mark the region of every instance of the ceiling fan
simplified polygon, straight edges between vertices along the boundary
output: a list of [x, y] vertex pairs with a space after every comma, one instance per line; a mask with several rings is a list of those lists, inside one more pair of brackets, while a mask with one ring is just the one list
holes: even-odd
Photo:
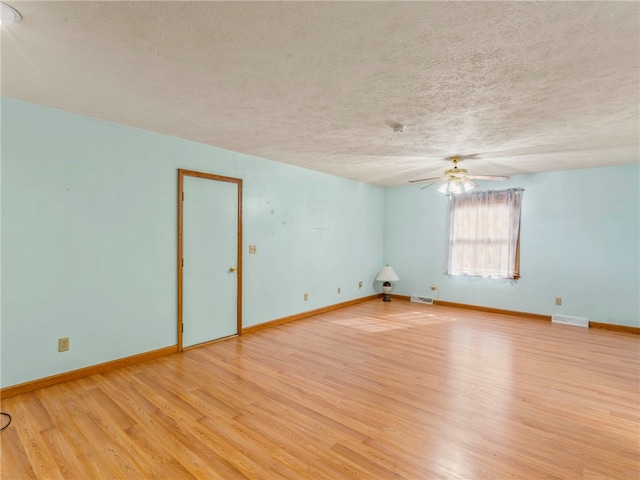
[[458, 168], [458, 163], [462, 160], [462, 156], [453, 156], [448, 159], [454, 164], [453, 168], [445, 170], [443, 177], [437, 177], [413, 180], [409, 181], [409, 183], [431, 182], [421, 188], [423, 189], [436, 184], [443, 183], [439, 190], [444, 193], [456, 193], [467, 192], [479, 186], [474, 180], [482, 180], [505, 181], [511, 178], [507, 176], [485, 175], [469, 175], [466, 169], [462, 168]]

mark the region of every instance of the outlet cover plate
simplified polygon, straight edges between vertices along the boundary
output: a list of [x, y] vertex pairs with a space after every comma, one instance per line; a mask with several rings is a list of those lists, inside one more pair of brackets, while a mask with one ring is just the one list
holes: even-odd
[[69, 337], [65, 337], [63, 338], [59, 338], [58, 341], [58, 351], [61, 352], [68, 351], [69, 349]]

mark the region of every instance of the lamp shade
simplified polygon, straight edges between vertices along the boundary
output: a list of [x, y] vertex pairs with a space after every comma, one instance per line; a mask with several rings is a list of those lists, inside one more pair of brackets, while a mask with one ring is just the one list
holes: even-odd
[[395, 281], [399, 281], [399, 277], [398, 276], [392, 267], [387, 265], [380, 272], [377, 276], [376, 279], [378, 281], [384, 281], [382, 282], [390, 281], [388, 282]]

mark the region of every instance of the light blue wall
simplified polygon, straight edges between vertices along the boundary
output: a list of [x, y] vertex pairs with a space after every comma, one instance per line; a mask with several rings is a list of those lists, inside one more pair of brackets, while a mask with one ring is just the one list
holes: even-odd
[[[638, 164], [621, 166], [517, 176], [507, 183], [482, 182], [482, 189], [524, 188], [521, 230], [521, 280], [515, 281], [444, 276], [445, 227], [447, 198], [433, 187], [421, 191], [419, 185], [385, 189], [385, 232], [384, 245], [385, 259], [393, 265], [401, 280], [394, 288], [395, 293], [409, 295], [436, 296], [429, 288], [433, 282], [440, 288], [440, 299], [452, 302], [549, 315], [556, 314], [585, 317], [592, 321], [625, 325], [640, 326], [639, 300], [640, 294], [640, 200], [639, 196], [640, 172]], [[562, 297], [563, 306], [554, 306], [555, 297]]]
[[[186, 168], [244, 179], [244, 327], [250, 326], [313, 309], [373, 294], [373, 281], [383, 262], [383, 189], [324, 174], [2, 97], [2, 229], [1, 386], [8, 386], [176, 344], [177, 168]], [[57, 338], [70, 336], [70, 352], [57, 353]], [[257, 244], [258, 255], [248, 255], [248, 244]], [[364, 289], [358, 289], [358, 281], [364, 281]], [[306, 291], [309, 301], [302, 300]]]
[[[2, 97], [1, 112], [2, 235], [1, 384], [4, 387], [176, 344], [176, 179], [178, 167], [244, 178], [244, 326], [249, 326], [375, 293], [373, 280], [385, 260], [392, 264], [401, 278], [393, 292], [408, 295], [431, 295], [430, 284], [439, 284], [442, 300], [536, 313], [584, 316], [594, 321], [639, 326], [640, 261], [638, 165], [521, 176], [506, 184], [483, 183], [485, 188], [524, 187], [521, 280], [513, 282], [443, 276], [446, 198], [434, 189], [419, 190], [419, 186], [380, 188], [261, 159]], [[70, 336], [71, 351], [57, 353], [57, 337]], [[248, 255], [248, 244], [258, 245], [258, 255]], [[552, 304], [557, 295], [564, 299], [561, 308]]]

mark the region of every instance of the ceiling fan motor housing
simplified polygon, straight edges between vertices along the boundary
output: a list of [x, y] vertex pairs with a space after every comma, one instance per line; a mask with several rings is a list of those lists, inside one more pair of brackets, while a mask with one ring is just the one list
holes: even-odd
[[467, 175], [467, 170], [462, 168], [458, 168], [457, 166], [452, 169], [445, 170], [445, 175], [450, 176], [463, 176]]

